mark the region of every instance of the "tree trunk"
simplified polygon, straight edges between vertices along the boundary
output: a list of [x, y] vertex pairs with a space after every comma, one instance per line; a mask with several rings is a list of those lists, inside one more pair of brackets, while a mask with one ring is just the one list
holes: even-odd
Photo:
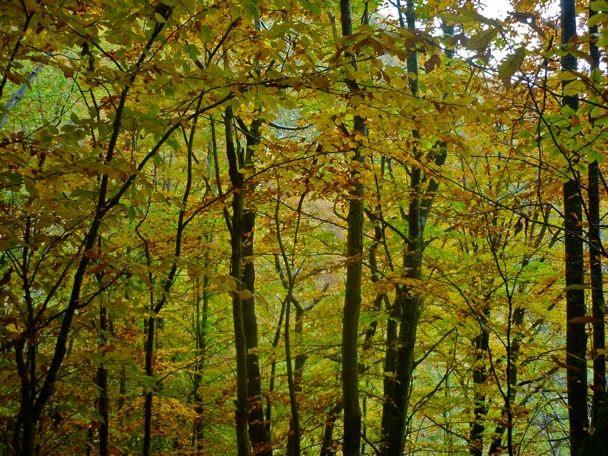
[[333, 432], [335, 427], [335, 423], [341, 412], [343, 408], [343, 404], [342, 401], [338, 401], [331, 409], [329, 413], [325, 423], [322, 442], [320, 456], [334, 456], [337, 452], [337, 446], [333, 438]]
[[203, 447], [204, 429], [204, 412], [201, 395], [199, 390], [203, 379], [204, 360], [206, 349], [209, 294], [208, 288], [210, 284], [209, 278], [205, 275], [202, 281], [202, 291], [199, 277], [195, 281], [194, 297], [195, 313], [195, 343], [197, 360], [195, 361], [193, 379], [193, 398], [194, 408], [196, 415], [193, 426], [193, 442], [195, 447], [198, 452], [202, 451]]
[[[490, 447], [489, 454], [494, 455], [502, 454], [504, 446], [503, 441], [503, 434], [507, 431], [507, 451], [510, 456], [514, 454], [513, 439], [513, 408], [517, 391], [517, 380], [518, 376], [517, 365], [521, 347], [521, 342], [522, 334], [521, 330], [524, 322], [525, 311], [522, 307], [518, 307], [514, 310], [511, 324], [517, 331], [512, 343], [509, 343], [507, 358], [507, 387], [504, 406], [500, 422], [496, 427]], [[507, 338], [510, 342], [511, 337]]]
[[[262, 397], [261, 374], [259, 365], [258, 330], [254, 296], [255, 288], [254, 237], [256, 215], [252, 205], [255, 195], [255, 184], [241, 182], [241, 189], [243, 201], [242, 230], [242, 278], [244, 289], [249, 291], [246, 298], [242, 299], [243, 322], [247, 352], [249, 427], [249, 436], [255, 455], [268, 456], [272, 455], [272, 445], [270, 435], [265, 420]], [[248, 128], [243, 123], [239, 123], [246, 136], [246, 152], [240, 161], [242, 168], [253, 172], [253, 155], [260, 142], [260, 134], [261, 120], [255, 119]]]
[[[285, 355], [290, 403], [290, 419], [289, 432], [287, 446], [287, 456], [300, 456], [300, 444], [301, 434], [295, 384], [294, 379], [294, 374], [292, 366], [291, 346], [290, 321], [291, 295], [293, 291], [293, 280], [290, 278], [290, 286], [286, 300], [285, 327], [284, 331], [285, 351]], [[291, 272], [288, 268], [287, 272], [291, 275]]]
[[[564, 154], [569, 163], [571, 175], [568, 181], [563, 184], [563, 192], [565, 239], [566, 298], [567, 330], [566, 338], [567, 388], [571, 452], [576, 455], [581, 448], [588, 426], [586, 352], [587, 342], [584, 323], [570, 323], [574, 319], [585, 316], [584, 287], [584, 268], [582, 232], [582, 209], [580, 177], [575, 165], [579, 158], [576, 152], [564, 150]], [[566, 46], [576, 34], [576, 12], [574, 0], [561, 0], [561, 43]], [[562, 57], [562, 70], [576, 71], [577, 65], [576, 57], [570, 52]], [[564, 96], [563, 105], [576, 111], [578, 107], [577, 97]], [[567, 80], [562, 84], [565, 88]]]
[[152, 433], [151, 431], [152, 421], [153, 394], [152, 388], [153, 376], [154, 339], [156, 324], [156, 319], [153, 315], [146, 319], [145, 326], [144, 360], [145, 368], [145, 374], [150, 384], [146, 385], [146, 389], [144, 395], [144, 438], [142, 452], [142, 456], [147, 456], [150, 454]]
[[232, 304], [237, 370], [237, 389], [236, 412], [235, 416], [236, 424], [237, 450], [238, 456], [247, 456], [251, 454], [249, 437], [247, 429], [248, 419], [248, 373], [247, 346], [245, 333], [241, 293], [244, 289], [242, 280], [243, 216], [242, 176], [239, 172], [239, 163], [233, 139], [234, 135], [233, 123], [234, 119], [231, 107], [227, 107], [224, 115], [225, 137], [230, 179], [232, 184], [238, 191], [233, 192], [232, 205], [232, 215], [230, 223], [231, 249], [231, 264], [230, 269], [231, 275], [235, 280], [236, 288], [232, 293]]
[[[99, 392], [98, 405], [98, 411], [100, 420], [99, 427], [99, 456], [108, 456], [109, 452], [109, 408], [108, 385], [108, 371], [102, 364], [97, 368], [96, 379], [96, 384]], [[107, 343], [107, 334], [108, 328], [107, 311], [102, 301], [99, 313], [99, 349], [103, 349]]]
[[[405, 432], [414, 363], [414, 352], [422, 301], [422, 297], [417, 290], [412, 290], [409, 286], [398, 285], [396, 292], [395, 299], [391, 313], [399, 316], [398, 333], [394, 334], [389, 321], [389, 328], [387, 332], [387, 353], [385, 363], [385, 400], [382, 417], [382, 441], [381, 454], [386, 456], [402, 454], [405, 446]], [[422, 171], [419, 167], [412, 167], [409, 172], [411, 178], [407, 220], [408, 230], [403, 263], [404, 276], [415, 281], [420, 280], [422, 264], [423, 234], [426, 206], [423, 211]], [[418, 62], [416, 52], [408, 54], [407, 66], [411, 94], [418, 95]], [[397, 2], [400, 25], [411, 30], [415, 30], [415, 18], [412, 0], [407, 1], [406, 22], [404, 22], [399, 0]], [[396, 349], [393, 341], [396, 337]]]
[[[363, 258], [364, 186], [359, 180], [358, 171], [351, 171], [352, 189], [348, 199], [349, 207], [347, 218], [346, 275], [345, 296], [343, 314], [341, 354], [342, 352], [342, 376], [344, 419], [344, 431], [343, 452], [344, 456], [358, 456], [360, 452], [361, 430], [361, 411], [359, 402], [358, 373], [358, 332], [361, 301], [362, 267]], [[351, 6], [349, 0], [340, 0], [341, 23], [342, 35], [347, 37], [353, 33], [352, 28]], [[359, 116], [355, 114], [352, 136], [365, 134], [364, 120]], [[353, 150], [353, 160], [357, 165], [365, 162], [358, 143]], [[347, 84], [352, 93], [360, 90], [355, 81], [348, 80]]]
[[488, 410], [487, 400], [483, 388], [488, 376], [487, 369], [485, 364], [489, 348], [489, 333], [487, 327], [487, 318], [489, 310], [487, 301], [484, 297], [484, 302], [478, 319], [480, 331], [472, 342], [475, 349], [473, 372], [474, 396], [474, 420], [472, 424], [469, 439], [469, 453], [473, 456], [482, 456], [484, 444], [483, 436], [486, 426], [484, 421], [486, 417]]
[[[602, 243], [600, 233], [600, 190], [599, 186], [600, 174], [599, 163], [595, 160], [588, 166], [588, 207], [589, 229], [588, 233], [589, 247], [589, 255], [591, 282], [593, 326], [593, 387], [593, 396], [591, 414], [593, 426], [597, 423], [602, 402], [604, 399], [606, 388], [605, 326], [605, 307], [603, 287], [603, 276], [601, 260], [602, 252]], [[599, 67], [600, 57], [599, 49], [596, 43], [598, 32], [598, 26], [594, 25], [589, 28], [590, 39], [591, 73], [591, 80], [595, 82], [595, 75], [601, 71]], [[596, 14], [590, 6], [589, 13], [590, 18]]]

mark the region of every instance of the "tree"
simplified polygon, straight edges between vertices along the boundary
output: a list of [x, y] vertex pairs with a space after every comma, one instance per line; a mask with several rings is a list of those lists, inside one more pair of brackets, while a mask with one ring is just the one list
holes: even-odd
[[[565, 243], [564, 248], [566, 267], [567, 334], [566, 338], [568, 393], [571, 450], [573, 454], [578, 453], [581, 447], [589, 425], [587, 411], [587, 375], [586, 356], [587, 342], [584, 324], [578, 321], [586, 316], [586, 308], [584, 298], [584, 276], [581, 185], [580, 175], [574, 164], [580, 159], [575, 151], [561, 147], [568, 166], [568, 179], [563, 186]], [[569, 48], [572, 37], [576, 35], [576, 15], [575, 2], [564, 0], [561, 3], [561, 41], [564, 46], [564, 54], [562, 58], [562, 70], [567, 71], [577, 71], [577, 60]], [[565, 94], [563, 101], [564, 112], [574, 114], [578, 108], [578, 101], [574, 94]], [[568, 83], [564, 82], [564, 89]]]
[[[353, 138], [354, 144], [351, 148], [353, 165], [351, 167], [352, 190], [348, 202], [349, 207], [347, 221], [346, 262], [346, 278], [342, 333], [342, 376], [344, 419], [344, 439], [343, 446], [344, 454], [348, 456], [355, 456], [360, 454], [361, 416], [359, 400], [358, 351], [359, 318], [361, 303], [362, 270], [363, 252], [364, 191], [363, 183], [359, 181], [360, 165], [364, 163], [364, 157], [361, 148], [361, 138], [365, 133], [364, 119], [355, 112], [353, 122], [353, 126], [350, 132], [343, 126], [345, 136]], [[341, 28], [343, 37], [347, 37], [353, 34], [350, 0], [340, 0], [340, 8]], [[358, 94], [360, 89], [355, 81], [347, 79], [346, 82], [351, 93]]]

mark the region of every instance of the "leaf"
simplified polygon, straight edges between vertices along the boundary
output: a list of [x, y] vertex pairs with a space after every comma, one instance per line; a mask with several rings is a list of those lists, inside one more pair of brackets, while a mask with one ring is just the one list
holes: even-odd
[[598, 11], [608, 11], [608, 1], [602, 0], [600, 1], [591, 1], [589, 4], [589, 8], [597, 12]]
[[155, 21], [159, 23], [163, 24], [167, 21], [166, 20], [162, 15], [157, 12], [155, 12], [154, 15]]
[[524, 47], [520, 47], [512, 54], [504, 59], [499, 66], [498, 70], [499, 76], [503, 83], [507, 88], [511, 87], [511, 78], [520, 68], [526, 56], [527, 52]]
[[253, 297], [253, 293], [249, 290], [243, 289], [245, 290], [240, 290], [239, 289], [238, 294], [241, 300], [251, 300]]
[[457, 14], [445, 14], [441, 15], [442, 19], [447, 22], [461, 23], [472, 22], [484, 23], [490, 25], [495, 25], [497, 21], [486, 17], [471, 9], [467, 8], [460, 8]]
[[427, 73], [438, 67], [441, 65], [441, 57], [437, 54], [433, 54], [431, 57], [424, 62], [424, 67]]
[[588, 22], [588, 26], [590, 27], [600, 25], [604, 23], [607, 19], [608, 15], [604, 13], [598, 13], [600, 14], [596, 14], [590, 18], [589, 18]]
[[320, 15], [321, 13], [321, 9], [317, 2], [318, 1], [310, 0], [301, 0], [302, 6], [307, 10], [314, 15]]
[[466, 48], [477, 52], [481, 52], [487, 49], [487, 48], [496, 36], [498, 31], [498, 29], [494, 27], [489, 28], [481, 31], [476, 34], [468, 39], [466, 44]]
[[569, 70], [564, 70], [559, 76], [560, 80], [565, 81], [569, 81], [577, 79], [579, 77], [577, 73], [573, 71]]
[[249, 16], [253, 18], [258, 18], [260, 13], [259, 10], [259, 1], [257, 0], [243, 0], [242, 5]]

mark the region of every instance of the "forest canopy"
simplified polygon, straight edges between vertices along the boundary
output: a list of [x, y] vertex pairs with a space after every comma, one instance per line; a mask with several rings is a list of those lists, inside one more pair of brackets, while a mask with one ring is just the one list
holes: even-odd
[[608, 1], [510, 0], [496, 16], [479, 0], [267, 0], [5, 0], [0, 9], [0, 455], [321, 455], [605, 455], [607, 420], [603, 272], [607, 182], [608, 99], [605, 52], [608, 45]]

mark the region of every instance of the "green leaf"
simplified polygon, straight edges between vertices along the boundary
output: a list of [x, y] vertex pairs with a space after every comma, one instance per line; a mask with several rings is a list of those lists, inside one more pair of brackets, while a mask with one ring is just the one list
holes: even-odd
[[245, 11], [250, 17], [254, 18], [258, 18], [260, 13], [259, 10], [259, 1], [257, 0], [244, 0], [242, 3], [243, 8], [244, 7]]
[[159, 23], [164, 24], [166, 21], [166, 19], [160, 14], [156, 12], [154, 14], [155, 21]]
[[503, 83], [507, 87], [511, 87], [511, 78], [520, 68], [526, 56], [527, 50], [523, 47], [519, 47], [515, 52], [504, 59], [499, 66], [498, 70], [499, 76]]
[[447, 22], [461, 23], [472, 22], [484, 23], [490, 25], [495, 25], [497, 21], [486, 17], [471, 9], [467, 8], [461, 8], [457, 14], [444, 14], [440, 16]]
[[569, 96], [575, 96], [580, 93], [584, 91], [585, 91], [586, 87], [585, 83], [583, 81], [579, 80], [574, 80], [565, 85], [563, 92], [564, 95]]
[[577, 79], [578, 77], [577, 73], [570, 70], [564, 70], [559, 76], [560, 80], [564, 81], [568, 81]]
[[313, 0], [302, 0], [301, 2], [303, 7], [308, 11], [314, 15], [320, 15], [321, 13], [321, 9], [317, 2]]
[[603, 24], [607, 19], [608, 15], [604, 13], [598, 13], [591, 17], [588, 21], [588, 26], [590, 27]]
[[601, 0], [603, 1], [591, 1], [589, 4], [589, 8], [593, 10], [594, 11], [608, 11], [608, 1]]
[[477, 52], [481, 52], [485, 50], [496, 36], [499, 29], [492, 27], [488, 28], [479, 32], [475, 35], [469, 38], [466, 44], [466, 48]]

